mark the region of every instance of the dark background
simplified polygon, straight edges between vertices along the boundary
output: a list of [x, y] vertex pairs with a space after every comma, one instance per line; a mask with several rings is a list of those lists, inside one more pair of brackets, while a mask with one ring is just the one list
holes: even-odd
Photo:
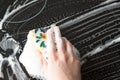
[[[114, 0], [111, 2], [107, 3], [104, 5], [100, 6], [100, 4], [107, 0], [48, 0], [47, 5], [47, 6], [43, 12], [39, 15], [33, 19], [29, 21], [20, 23], [10, 23], [6, 26], [3, 25], [3, 30], [4, 30], [11, 35], [13, 35], [14, 39], [19, 42], [22, 46], [23, 47], [25, 43], [26, 42], [21, 42], [26, 39], [27, 34], [28, 33], [15, 35], [17, 32], [21, 33], [26, 32], [37, 27], [44, 27], [56, 22], [57, 22], [59, 23], [56, 25], [62, 26], [62, 24], [66, 23], [66, 22], [83, 15], [89, 13], [89, 12], [95, 10], [99, 10], [96, 12], [88, 15], [88, 17], [82, 17], [80, 21], [76, 23], [72, 22], [74, 24], [63, 29], [61, 29], [62, 31], [62, 35], [68, 38], [71, 42], [80, 52], [81, 57], [87, 53], [93, 50], [100, 45], [104, 45], [108, 42], [120, 36], [120, 15], [119, 17], [120, 11], [120, 6], [118, 5], [114, 5], [114, 7], [110, 7], [106, 8], [104, 7], [115, 3], [120, 4], [119, 0]], [[89, 57], [87, 57], [87, 61], [82, 67], [82, 80], [120, 80], [120, 43], [116, 43], [108, 47], [102, 51], [93, 56]], [[25, 11], [14, 17], [11, 21], [15, 21], [18, 20], [18, 21], [27, 19], [29, 17], [35, 14], [39, 11], [42, 6], [39, 5], [44, 3], [44, 1], [40, 2], [34, 6], [31, 7]], [[0, 0], [0, 18], [2, 18], [8, 6], [14, 2], [14, 0]], [[12, 16], [7, 19], [8, 21], [10, 20]], [[22, 0], [18, 0], [18, 2], [24, 1]], [[69, 19], [65, 19], [66, 17], [70, 17]], [[29, 15], [25, 13], [27, 13], [28, 11]], [[101, 8], [101, 10], [97, 9]], [[6, 24], [7, 22], [3, 23]], [[62, 22], [58, 22], [58, 21], [60, 21]], [[61, 20], [64, 19], [66, 20]]]
[[3, 16], [5, 12], [9, 5], [13, 3], [15, 0], [0, 0], [0, 18], [3, 18]]

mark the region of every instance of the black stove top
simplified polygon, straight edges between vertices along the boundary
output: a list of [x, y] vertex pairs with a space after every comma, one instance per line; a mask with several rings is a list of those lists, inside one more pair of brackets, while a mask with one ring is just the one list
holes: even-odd
[[55, 24], [60, 27], [63, 36], [67, 37], [75, 47], [79, 50], [82, 66], [82, 80], [120, 80], [120, 1], [118, 0], [0, 0], [0, 75], [1, 79], [6, 80], [30, 80], [28, 79], [34, 80], [35, 78], [30, 77], [28, 73], [26, 71], [24, 67], [18, 60], [19, 57], [22, 52], [24, 46], [26, 42], [27, 35], [29, 30], [36, 28], [49, 26], [50, 25], [54, 23]]

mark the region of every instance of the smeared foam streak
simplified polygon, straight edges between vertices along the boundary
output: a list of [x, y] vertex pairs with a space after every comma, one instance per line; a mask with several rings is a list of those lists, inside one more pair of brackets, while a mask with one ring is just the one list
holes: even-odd
[[9, 13], [10, 6], [8, 7], [5, 14], [3, 18], [0, 22], [0, 29], [2, 29], [2, 26], [5, 21], [12, 15], [21, 9], [39, 0], [34, 0], [28, 3], [18, 7], [10, 12]]
[[[69, 27], [67, 26], [71, 26], [80, 22], [88, 18], [98, 14], [99, 13], [103, 12], [110, 9], [113, 9], [120, 5], [120, 3], [114, 3], [103, 7], [101, 7], [97, 9], [92, 10], [92, 11], [85, 14], [77, 17], [66, 22], [60, 25], [60, 29], [61, 27], [63, 29]], [[65, 17], [67, 18], [61, 20], [65, 21], [63, 20], [68, 19], [69, 19], [69, 17]], [[61, 21], [59, 21], [53, 24], [57, 24]], [[73, 24], [73, 22], [74, 22], [74, 23]]]
[[102, 45], [93, 50], [89, 52], [83, 56], [81, 58], [81, 64], [82, 64], [86, 63], [87, 59], [86, 58], [94, 55], [102, 51], [108, 47], [116, 43], [120, 42], [120, 37], [118, 37], [113, 40], [108, 42], [104, 45]]
[[10, 56], [8, 59], [9, 63], [9, 65], [11, 65], [12, 70], [15, 75], [16, 73], [16, 76], [17, 80], [28, 80], [27, 76], [26, 76], [21, 67], [16, 57], [14, 56], [15, 57]]
[[105, 4], [110, 2], [116, 1], [118, 0], [106, 0], [106, 1], [101, 4]]
[[3, 74], [1, 70], [3, 58], [3, 57], [0, 53], [0, 78], [4, 78]]

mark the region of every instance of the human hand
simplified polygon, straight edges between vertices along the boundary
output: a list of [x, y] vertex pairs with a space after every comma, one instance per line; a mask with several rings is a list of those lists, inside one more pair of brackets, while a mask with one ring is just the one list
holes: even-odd
[[47, 49], [48, 59], [48, 64], [45, 60], [44, 63], [44, 64], [46, 71], [45, 71], [47, 75], [47, 79], [50, 80], [81, 80], [81, 74], [80, 69], [81, 71], [80, 66], [80, 62], [74, 54], [73, 50], [72, 45], [66, 38], [61, 37], [61, 35], [60, 31], [58, 27], [55, 27], [47, 31], [47, 47], [46, 51]]

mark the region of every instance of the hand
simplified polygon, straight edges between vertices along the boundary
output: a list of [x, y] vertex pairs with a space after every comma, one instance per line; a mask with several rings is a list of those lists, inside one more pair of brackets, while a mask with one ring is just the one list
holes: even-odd
[[58, 27], [55, 27], [47, 31], [47, 47], [46, 51], [47, 49], [48, 59], [48, 64], [45, 60], [44, 63], [44, 65], [46, 69], [47, 79], [50, 80], [81, 80], [81, 74], [80, 69], [81, 71], [80, 66], [80, 62], [76, 57], [73, 52], [72, 45], [66, 38], [61, 37], [61, 35], [60, 31]]

